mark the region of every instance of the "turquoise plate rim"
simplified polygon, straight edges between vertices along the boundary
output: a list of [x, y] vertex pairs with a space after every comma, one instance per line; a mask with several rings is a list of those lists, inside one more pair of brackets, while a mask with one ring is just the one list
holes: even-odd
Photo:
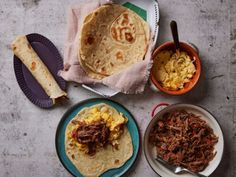
[[[114, 176], [116, 177], [121, 176], [128, 172], [129, 169], [133, 166], [137, 159], [138, 155], [140, 151], [140, 133], [138, 125], [134, 117], [127, 108], [126, 108], [121, 104], [117, 102], [110, 99], [104, 98], [91, 98], [93, 99], [88, 99], [81, 101], [74, 105], [65, 112], [59, 122], [56, 131], [55, 142], [56, 152], [59, 159], [61, 163], [68, 172], [72, 175], [76, 177], [83, 177], [83, 175], [79, 172], [66, 155], [64, 147], [64, 135], [66, 126], [69, 122], [78, 112], [79, 111], [85, 107], [86, 107], [101, 103], [106, 103], [112, 106], [120, 112], [122, 112], [129, 120], [127, 124], [127, 126], [130, 132], [132, 140], [133, 147], [134, 149], [132, 157], [122, 166], [119, 168], [111, 169], [105, 172], [100, 176], [103, 177], [107, 177]], [[131, 133], [130, 128], [134, 129]], [[63, 142], [62, 139], [60, 142], [60, 138], [63, 138]], [[59, 148], [63, 148], [60, 151]]]

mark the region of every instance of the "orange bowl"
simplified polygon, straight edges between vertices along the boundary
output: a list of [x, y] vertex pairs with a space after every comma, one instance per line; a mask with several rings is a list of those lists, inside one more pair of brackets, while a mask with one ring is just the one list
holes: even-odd
[[[173, 91], [166, 88], [163, 88], [160, 83], [156, 80], [154, 72], [155, 72], [154, 65], [153, 66], [151, 70], [150, 77], [151, 80], [154, 85], [161, 91], [171, 95], [179, 95], [184, 94], [190, 91], [197, 83], [200, 77], [201, 69], [201, 64], [200, 59], [196, 51], [193, 47], [186, 43], [182, 42], [180, 42], [180, 51], [183, 51], [187, 53], [194, 62], [193, 62], [196, 68], [196, 71], [190, 82], [189, 82], [185, 84], [183, 89]], [[157, 54], [161, 51], [166, 50], [170, 50], [174, 51], [175, 49], [174, 43], [172, 42], [167, 42], [163, 44], [156, 49], [155, 50], [152, 56], [153, 61], [154, 60]]]

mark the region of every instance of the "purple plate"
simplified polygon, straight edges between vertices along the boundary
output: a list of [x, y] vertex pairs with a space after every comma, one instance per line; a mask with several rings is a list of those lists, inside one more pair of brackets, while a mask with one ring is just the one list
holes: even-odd
[[[39, 34], [33, 33], [34, 34], [29, 34], [26, 36], [29, 42], [35, 51], [43, 62], [48, 68], [51, 73], [59, 85], [62, 90], [66, 90], [66, 82], [60, 77], [57, 74], [59, 70], [63, 69], [63, 61], [57, 49], [51, 41], [45, 37]], [[53, 102], [51, 98], [47, 95], [43, 89], [37, 81], [31, 74], [30, 72], [20, 60], [14, 54], [14, 69], [16, 78], [19, 85], [21, 89], [28, 99], [33, 103], [38, 106], [42, 108], [49, 108], [53, 106]]]

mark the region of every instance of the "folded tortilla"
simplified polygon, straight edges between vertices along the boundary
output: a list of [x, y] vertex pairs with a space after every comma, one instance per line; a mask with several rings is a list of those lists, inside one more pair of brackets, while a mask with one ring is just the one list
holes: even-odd
[[48, 96], [53, 100], [53, 104], [55, 103], [55, 99], [67, 95], [59, 86], [50, 72], [47, 67], [42, 61], [32, 47], [25, 36], [19, 36], [12, 42], [11, 47], [14, 53], [22, 62], [28, 69], [34, 77], [42, 87]]

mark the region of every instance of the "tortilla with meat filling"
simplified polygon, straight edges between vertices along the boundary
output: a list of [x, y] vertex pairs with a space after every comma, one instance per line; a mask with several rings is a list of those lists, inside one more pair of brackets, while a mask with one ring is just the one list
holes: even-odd
[[[133, 149], [132, 140], [129, 132], [125, 124], [127, 122], [127, 118], [126, 118], [114, 108], [106, 104], [99, 104], [83, 109], [69, 122], [66, 128], [65, 137], [65, 148], [67, 156], [83, 176], [88, 177], [100, 176], [101, 174], [110, 169], [117, 168], [121, 167], [133, 154]], [[96, 148], [95, 153], [89, 154], [88, 147], [86, 142], [91, 142], [93, 140], [85, 139], [83, 138], [88, 135], [92, 139], [98, 138], [98, 136], [91, 137], [94, 132], [91, 132], [85, 135], [82, 130], [88, 129], [86, 130], [90, 131], [99, 130], [97, 129], [102, 128], [100, 134], [99, 131], [95, 132], [101, 136], [100, 143]], [[104, 121], [109, 129], [110, 130], [104, 129]], [[73, 137], [75, 130], [77, 134], [76, 138]], [[85, 127], [79, 127], [78, 124], [81, 124]], [[107, 131], [109, 131], [109, 137], [107, 137]], [[93, 143], [97, 143], [98, 140], [94, 140]], [[106, 133], [102, 133], [102, 131], [106, 131]], [[90, 124], [92, 127], [88, 128]], [[83, 145], [81, 142], [85, 142]], [[80, 144], [78, 141], [79, 138]], [[83, 134], [84, 136], [80, 135]]]

